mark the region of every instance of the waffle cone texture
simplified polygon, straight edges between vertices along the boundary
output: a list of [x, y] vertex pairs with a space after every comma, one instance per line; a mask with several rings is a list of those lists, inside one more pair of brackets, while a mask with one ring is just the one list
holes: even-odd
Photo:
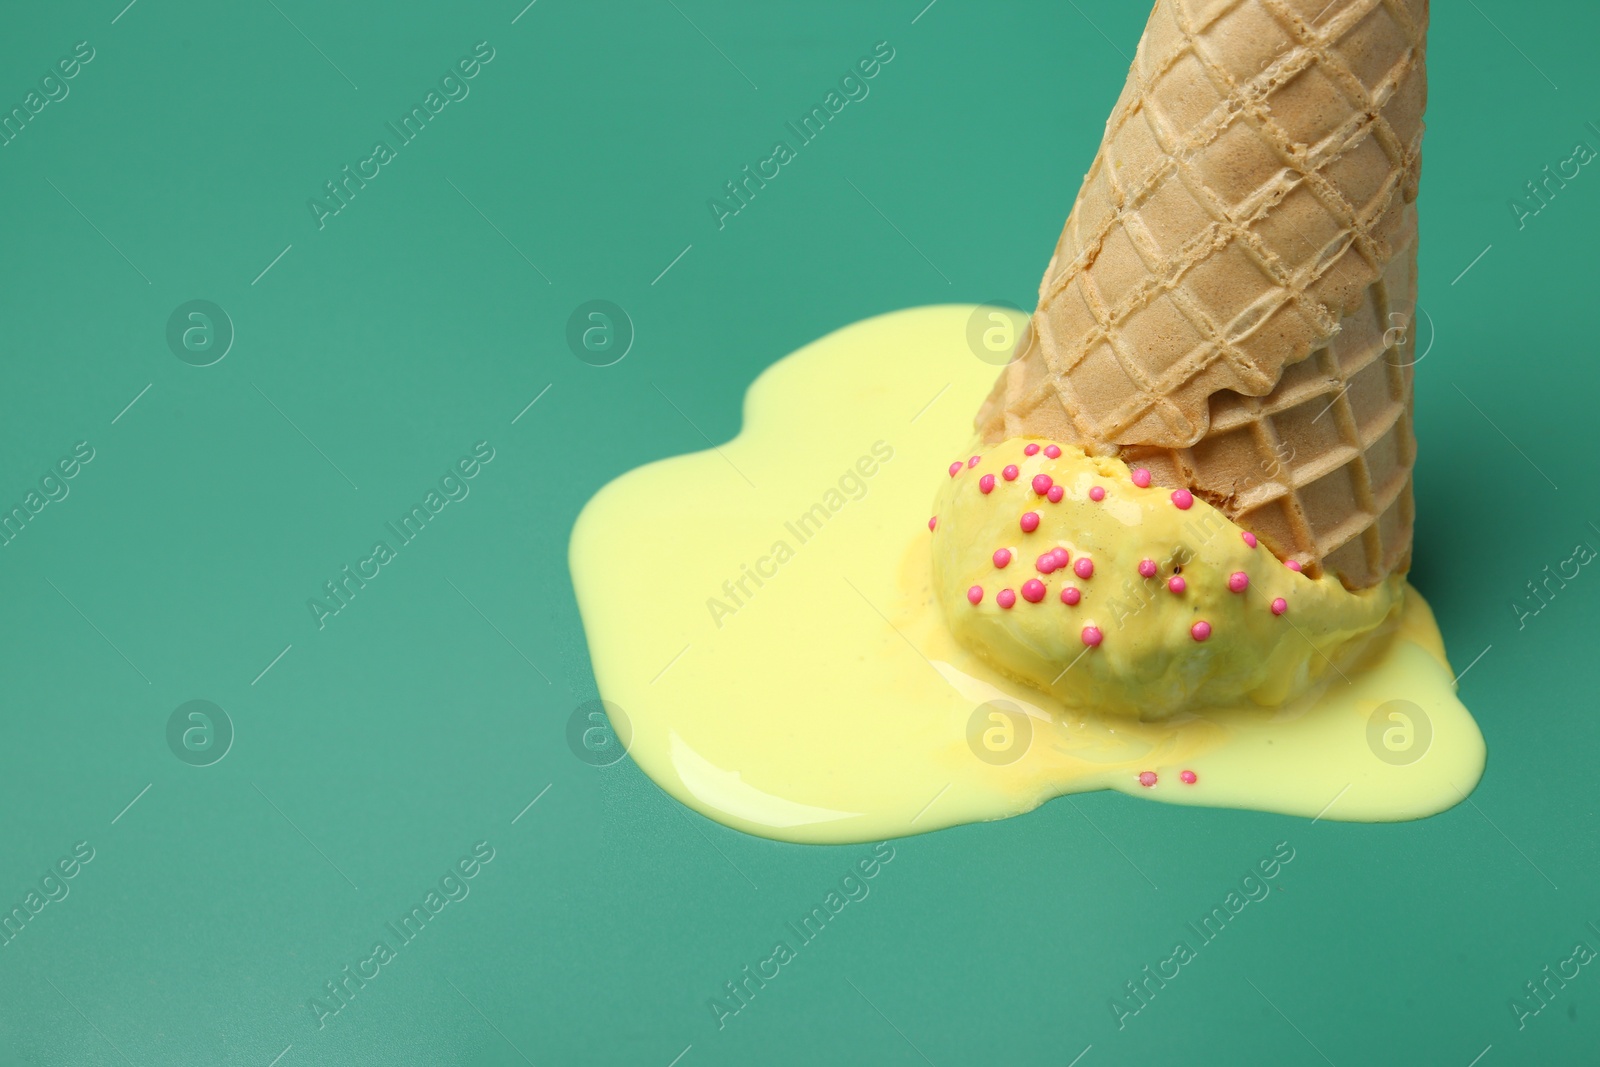
[[1068, 441], [1150, 468], [1157, 484], [1187, 486], [1315, 578], [1327, 570], [1355, 590], [1409, 568], [1413, 521], [1411, 475], [1415, 454], [1412, 415], [1418, 190], [1428, 0], [1157, 0], [1122, 92], [1042, 282], [1038, 307], [976, 422], [984, 440], [1030, 435]]

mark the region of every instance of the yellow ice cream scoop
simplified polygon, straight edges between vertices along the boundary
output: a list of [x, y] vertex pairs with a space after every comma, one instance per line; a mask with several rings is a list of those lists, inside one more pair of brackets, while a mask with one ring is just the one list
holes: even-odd
[[1405, 583], [1400, 575], [1354, 593], [1330, 575], [1314, 580], [1273, 556], [1255, 537], [1187, 489], [1155, 486], [1148, 471], [1047, 441], [1011, 438], [951, 465], [935, 505], [932, 527], [935, 591], [955, 639], [1009, 676], [1054, 696], [1066, 709], [1154, 719], [1245, 701], [1276, 707], [1353, 668], [1371, 639], [1398, 616]]

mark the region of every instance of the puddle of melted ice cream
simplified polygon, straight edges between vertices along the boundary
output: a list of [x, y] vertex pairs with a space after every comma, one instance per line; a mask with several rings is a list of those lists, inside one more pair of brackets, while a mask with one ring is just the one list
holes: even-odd
[[[1066, 449], [1056, 458], [1016, 440], [982, 450], [964, 445], [997, 368], [975, 356], [966, 339], [972, 306], [914, 309], [853, 324], [779, 361], [750, 387], [741, 435], [713, 449], [639, 467], [604, 487], [585, 508], [571, 538], [570, 562], [600, 693], [632, 758], [665, 791], [711, 818], [750, 833], [796, 842], [855, 843], [1021, 814], [1061, 794], [1108, 788], [1159, 801], [1362, 821], [1408, 820], [1445, 810], [1471, 792], [1484, 766], [1483, 738], [1456, 693], [1436, 623], [1423, 598], [1401, 579], [1357, 595], [1292, 572], [1200, 500], [1179, 509], [1168, 488], [1139, 486], [1122, 464]], [[1068, 555], [1064, 568], [1040, 561], [1057, 547]], [[1035, 531], [1021, 529], [1026, 511], [1041, 516]], [[1042, 472], [1052, 479], [1041, 496], [1032, 482]], [[993, 564], [999, 548], [1013, 555], [1004, 569]], [[987, 495], [978, 486], [986, 473], [999, 484]]]

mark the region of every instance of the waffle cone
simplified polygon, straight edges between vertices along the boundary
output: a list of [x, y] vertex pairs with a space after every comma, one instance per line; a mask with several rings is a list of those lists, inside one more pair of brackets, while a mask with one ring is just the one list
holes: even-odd
[[1409, 566], [1412, 531], [1412, 316], [1415, 308], [1416, 210], [1425, 86], [1426, 0], [1157, 0], [1098, 154], [1083, 183], [1041, 285], [1039, 307], [976, 421], [985, 440], [1029, 435], [1069, 441], [1149, 467], [1159, 484], [1188, 486], [1314, 577], [1328, 570], [1352, 588], [1368, 587]]

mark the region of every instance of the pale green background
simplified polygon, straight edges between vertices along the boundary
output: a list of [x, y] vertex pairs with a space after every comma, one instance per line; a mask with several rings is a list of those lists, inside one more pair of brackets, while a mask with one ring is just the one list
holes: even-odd
[[[775, 845], [687, 815], [626, 762], [597, 771], [567, 750], [567, 717], [595, 692], [564, 556], [582, 502], [620, 471], [736, 434], [743, 389], [775, 358], [860, 317], [918, 304], [1003, 298], [1027, 306], [1147, 14], [1143, 4], [605, 2], [482, 3], [321, 4], [292, 0], [112, 0], [12, 6], [0, 34], [0, 106], [15, 107], [54, 60], [87, 38], [98, 55], [0, 156], [4, 385], [0, 392], [0, 500], [10, 506], [79, 439], [95, 458], [0, 556], [6, 738], [0, 754], [0, 903], [18, 902], [55, 859], [86, 839], [97, 855], [0, 957], [0, 1062], [7, 1064], [535, 1064], [1023, 1064], [1114, 1063], [1595, 1063], [1600, 976], [1587, 969], [1519, 1033], [1507, 1001], [1598, 923], [1594, 720], [1600, 580], [1586, 571], [1520, 629], [1511, 602], [1595, 530], [1595, 245], [1600, 179], [1587, 168], [1520, 231], [1507, 201], [1582, 138], [1600, 148], [1595, 5], [1484, 0], [1436, 5], [1423, 190], [1422, 297], [1437, 339], [1418, 371], [1417, 583], [1431, 598], [1458, 670], [1488, 648], [1461, 684], [1489, 742], [1489, 768], [1471, 803], [1419, 824], [1368, 826], [1167, 807], [1109, 794], [903, 842], [871, 890], [720, 1033], [704, 1004], [865, 851]], [[1298, 850], [1273, 892], [1118, 1033], [1106, 1000], [1279, 840]], [[471, 490], [320, 633], [304, 602], [480, 439], [498, 450]], [[704, 203], [881, 39], [897, 50], [871, 88], [720, 233]], [[497, 56], [433, 125], [319, 233], [304, 202], [481, 39]], [[398, 959], [321, 1031], [305, 1003], [479, 839], [497, 856]], [[238, 330], [229, 356], [207, 369], [180, 363], [163, 340], [168, 314], [192, 298], [220, 303]], [[193, 697], [223, 705], [238, 730], [232, 751], [214, 767], [187, 767], [165, 745], [167, 716]], [[594, 297], [626, 307], [639, 337], [625, 361], [595, 369], [566, 349], [567, 315]]]

